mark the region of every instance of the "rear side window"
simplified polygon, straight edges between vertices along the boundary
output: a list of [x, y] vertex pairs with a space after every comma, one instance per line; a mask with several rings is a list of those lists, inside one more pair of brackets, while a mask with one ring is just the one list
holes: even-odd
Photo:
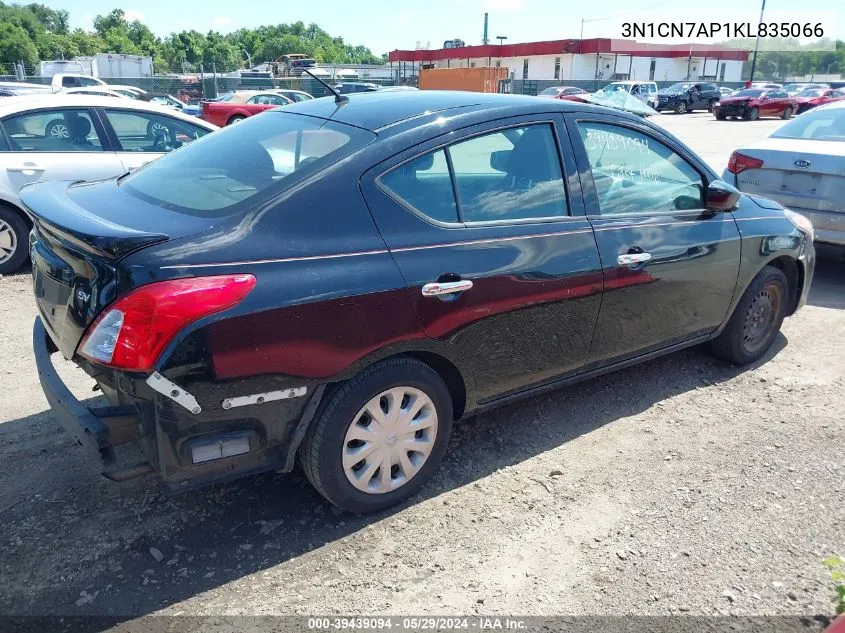
[[2, 124], [9, 139], [11, 151], [24, 152], [82, 152], [103, 151], [102, 141], [98, 135], [87, 110], [69, 109], [38, 111], [11, 116], [4, 119]]
[[259, 117], [252, 117], [235, 126], [230, 126], [191, 143], [178, 151], [166, 155], [123, 179], [120, 184], [129, 193], [157, 205], [184, 212], [211, 217], [257, 204], [289, 185], [295, 175], [305, 175], [332, 164], [359, 149], [376, 137], [371, 132], [339, 123], [312, 117], [271, 111]]
[[381, 180], [383, 186], [389, 190], [393, 195], [428, 217], [437, 221], [453, 223], [458, 222], [458, 213], [450, 174], [444, 150], [440, 150], [422, 156], [403, 164], [384, 175]]
[[565, 216], [568, 211], [559, 155], [552, 127], [546, 123], [504, 129], [456, 143], [445, 149], [426, 154], [393, 169], [380, 178], [381, 185], [397, 198], [420, 213], [440, 222], [462, 222], [466, 223], [533, 220]]

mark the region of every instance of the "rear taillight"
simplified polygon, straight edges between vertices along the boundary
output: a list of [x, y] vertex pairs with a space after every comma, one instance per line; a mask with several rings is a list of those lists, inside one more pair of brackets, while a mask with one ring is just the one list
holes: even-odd
[[256, 278], [248, 274], [239, 274], [178, 279], [153, 283], [138, 288], [119, 298], [102, 313], [88, 329], [78, 348], [79, 354], [92, 362], [126, 370], [145, 372], [151, 371], [162, 351], [181, 329], [193, 322], [237, 305], [254, 287]]
[[738, 174], [747, 169], [755, 169], [763, 167], [764, 161], [760, 159], [748, 156], [735, 151], [730, 157], [727, 167], [728, 171], [734, 174]]

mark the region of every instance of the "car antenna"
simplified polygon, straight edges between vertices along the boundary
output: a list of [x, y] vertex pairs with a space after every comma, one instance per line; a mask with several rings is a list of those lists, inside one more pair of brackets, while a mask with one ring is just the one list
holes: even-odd
[[349, 100], [347, 96], [343, 95], [333, 87], [329, 84], [319, 77], [313, 74], [307, 69], [302, 69], [302, 72], [306, 73], [314, 79], [315, 79], [325, 86], [335, 97], [335, 103], [345, 103]]

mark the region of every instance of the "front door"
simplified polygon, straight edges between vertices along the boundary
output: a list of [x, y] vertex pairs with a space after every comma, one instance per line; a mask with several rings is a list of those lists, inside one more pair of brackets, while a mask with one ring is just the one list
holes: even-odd
[[[488, 401], [580, 368], [585, 364], [600, 303], [602, 284], [599, 256], [589, 223], [584, 217], [577, 175], [560, 115], [546, 115], [544, 120], [523, 117], [475, 127], [450, 135], [448, 146], [437, 140], [415, 147], [371, 171], [363, 181], [364, 193], [379, 229], [407, 283], [411, 299], [427, 336], [450, 345], [472, 366], [479, 402]], [[559, 152], [561, 138], [570, 158], [564, 169]]]
[[706, 171], [668, 138], [646, 126], [616, 118], [573, 114], [569, 116], [582, 179], [588, 217], [594, 228], [604, 273], [604, 294], [588, 365], [602, 365], [687, 341], [714, 331], [724, 321], [733, 296], [740, 263], [740, 241], [737, 227], [731, 213], [712, 214], [703, 208]]
[[0, 147], [3, 157], [3, 167], [0, 176], [0, 186], [11, 199], [15, 199], [21, 187], [34, 182], [54, 180], [98, 180], [118, 176], [123, 172], [120, 160], [109, 148], [103, 129], [88, 108], [45, 108], [5, 117], [1, 123], [5, 138], [0, 138]]

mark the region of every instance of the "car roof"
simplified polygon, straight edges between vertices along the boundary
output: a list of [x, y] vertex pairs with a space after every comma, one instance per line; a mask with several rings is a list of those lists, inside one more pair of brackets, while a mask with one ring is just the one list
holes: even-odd
[[[420, 116], [460, 108], [466, 111], [494, 108], [507, 111], [505, 115], [527, 114], [551, 108], [564, 111], [580, 109], [585, 105], [567, 101], [539, 99], [533, 96], [451, 91], [422, 90], [401, 92], [389, 91], [378, 91], [346, 95], [348, 100], [338, 104], [333, 97], [325, 97], [300, 102], [284, 107], [285, 111], [334, 120], [373, 131]], [[613, 111], [618, 115], [625, 114], [620, 111]]]
[[79, 107], [107, 107], [111, 109], [120, 109], [149, 112], [164, 115], [182, 120], [212, 130], [217, 129], [217, 127], [193, 116], [183, 114], [172, 108], [149, 102], [126, 98], [117, 98], [106, 96], [56, 93], [48, 95], [26, 95], [11, 97], [6, 97], [0, 100], [0, 117], [46, 108]]

